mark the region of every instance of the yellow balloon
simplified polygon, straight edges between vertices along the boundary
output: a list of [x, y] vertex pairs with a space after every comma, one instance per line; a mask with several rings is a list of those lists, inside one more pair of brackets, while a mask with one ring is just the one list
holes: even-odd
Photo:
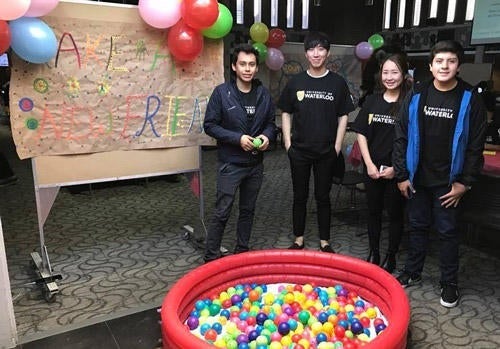
[[259, 22], [255, 22], [250, 28], [250, 35], [251, 39], [255, 42], [264, 43], [266, 42], [269, 36], [269, 30], [266, 24]]

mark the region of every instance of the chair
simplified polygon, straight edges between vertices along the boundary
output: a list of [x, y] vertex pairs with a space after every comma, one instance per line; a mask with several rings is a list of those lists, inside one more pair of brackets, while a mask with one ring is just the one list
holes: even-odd
[[337, 185], [337, 190], [334, 202], [333, 209], [335, 210], [339, 204], [340, 193], [343, 188], [350, 190], [350, 204], [349, 208], [352, 209], [356, 208], [356, 191], [360, 189], [359, 186], [365, 183], [366, 179], [365, 175], [355, 170], [346, 170], [342, 178], [337, 177], [333, 177], [332, 180], [333, 184]]

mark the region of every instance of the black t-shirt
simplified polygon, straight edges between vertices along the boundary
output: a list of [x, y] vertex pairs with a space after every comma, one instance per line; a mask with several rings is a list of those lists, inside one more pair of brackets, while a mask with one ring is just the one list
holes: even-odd
[[253, 88], [248, 92], [247, 93], [240, 91], [240, 93], [242, 98], [243, 106], [246, 111], [247, 115], [247, 118], [252, 119], [254, 118], [256, 107], [256, 90], [257, 89]]
[[416, 183], [425, 186], [433, 186], [449, 184], [450, 172], [452, 143], [460, 105], [461, 97], [460, 91], [457, 87], [448, 91], [438, 91], [432, 83], [429, 88], [427, 98], [424, 105], [422, 119], [419, 126], [422, 127], [421, 134], [420, 160], [415, 179]]
[[282, 111], [293, 114], [292, 129], [292, 147], [313, 156], [328, 153], [334, 149], [338, 124], [338, 118], [351, 112], [354, 108], [347, 84], [340, 75], [330, 72], [321, 77], [312, 77], [305, 71], [294, 76], [287, 84], [280, 97], [279, 106]]
[[489, 144], [496, 145], [500, 145], [500, 126], [494, 122], [488, 122], [486, 132], [486, 138], [485, 142]]
[[392, 152], [394, 137], [394, 127], [396, 120], [396, 116], [391, 115], [391, 111], [394, 106], [394, 102], [388, 102], [384, 99], [382, 94], [378, 93], [366, 98], [364, 104], [351, 128], [354, 131], [366, 137], [370, 156], [373, 162], [378, 168], [382, 165], [388, 166], [392, 166]]

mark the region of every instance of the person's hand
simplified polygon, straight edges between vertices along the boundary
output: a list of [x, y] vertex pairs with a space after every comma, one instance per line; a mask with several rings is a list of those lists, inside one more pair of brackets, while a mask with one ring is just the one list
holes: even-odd
[[253, 140], [254, 138], [248, 135], [242, 135], [240, 139], [240, 145], [244, 151], [251, 151], [254, 149]]
[[370, 178], [374, 179], [378, 179], [380, 176], [379, 172], [375, 164], [371, 163], [372, 164], [367, 165], [367, 173]]
[[447, 208], [452, 207], [457, 207], [459, 203], [462, 196], [467, 192], [467, 188], [462, 183], [458, 182], [454, 182], [453, 184], [452, 182], [451, 190], [446, 194], [438, 198], [442, 200], [441, 205]]
[[268, 137], [263, 134], [262, 134], [257, 137], [258, 139], [259, 137], [262, 141], [263, 142], [259, 148], [258, 146], [258, 150], [263, 151], [265, 151], [268, 147], [270, 143]]
[[380, 171], [380, 176], [381, 178], [390, 179], [394, 178], [395, 172], [393, 167], [386, 167], [381, 173]]
[[337, 157], [340, 153], [341, 151], [341, 145], [335, 145], [335, 149]]
[[291, 142], [289, 139], [288, 142], [285, 138], [284, 142], [284, 146], [286, 151], [288, 152], [288, 151], [291, 146]]
[[410, 193], [415, 193], [415, 191], [412, 186], [410, 181], [408, 180], [401, 182], [398, 183], [398, 188], [403, 196], [407, 199], [411, 198], [410, 197]]

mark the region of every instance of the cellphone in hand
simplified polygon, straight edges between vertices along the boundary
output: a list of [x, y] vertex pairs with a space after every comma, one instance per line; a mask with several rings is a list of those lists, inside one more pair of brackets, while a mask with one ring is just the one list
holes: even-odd
[[382, 165], [381, 165], [379, 169], [379, 172], [381, 172], [385, 170], [385, 169], [389, 167], [390, 166]]

